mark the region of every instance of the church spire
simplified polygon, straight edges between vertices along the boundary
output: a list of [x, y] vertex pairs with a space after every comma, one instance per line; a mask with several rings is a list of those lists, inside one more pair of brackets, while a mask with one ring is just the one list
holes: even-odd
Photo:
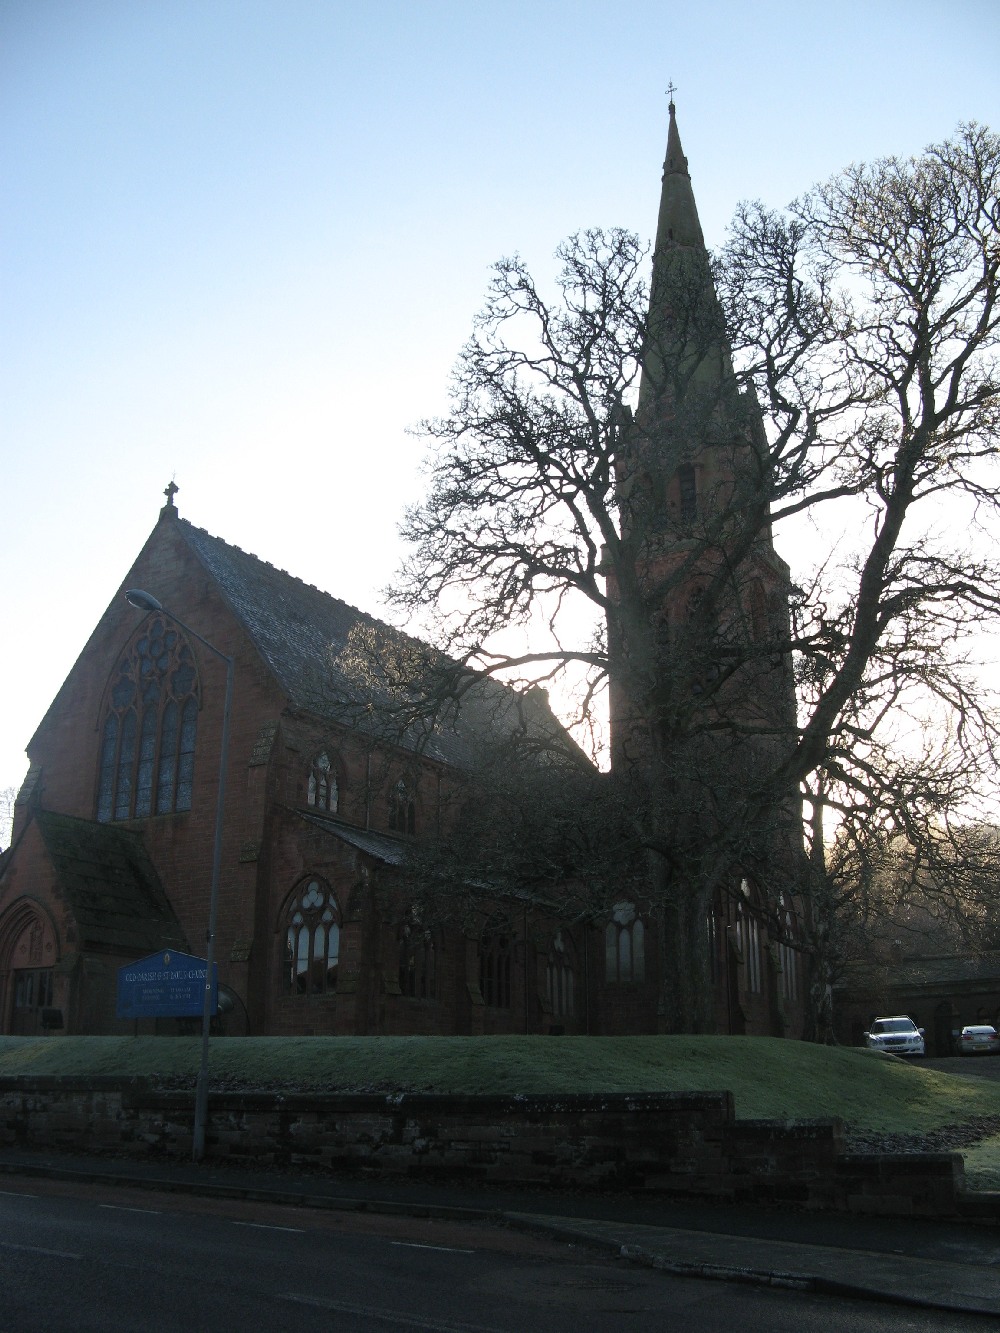
[[678, 129], [671, 85], [668, 134], [651, 276], [646, 347], [639, 396], [639, 414], [647, 430], [665, 413], [673, 414], [686, 385], [716, 392], [728, 369], [728, 348], [712, 284], [708, 255], [694, 197], [691, 180]]
[[683, 152], [676, 119], [676, 110], [672, 95], [669, 105], [669, 122], [666, 155], [663, 166], [662, 185], [656, 236], [654, 265], [667, 249], [677, 245], [704, 248], [704, 239], [699, 220], [688, 168], [688, 161]]

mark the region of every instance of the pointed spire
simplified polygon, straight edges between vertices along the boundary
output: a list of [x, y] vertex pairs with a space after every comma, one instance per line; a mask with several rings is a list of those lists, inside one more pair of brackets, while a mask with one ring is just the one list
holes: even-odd
[[666, 155], [663, 168], [662, 185], [655, 246], [657, 256], [670, 245], [695, 246], [704, 249], [704, 239], [699, 220], [688, 168], [688, 161], [683, 151], [677, 126], [675, 105], [672, 96], [669, 105], [669, 122]]
[[[650, 284], [650, 303], [648, 315], [648, 340], [640, 384], [639, 415], [673, 409], [673, 399], [682, 381], [688, 381], [706, 357], [705, 328], [694, 328], [692, 298], [703, 292], [706, 312], [715, 312], [714, 294], [707, 268], [707, 255], [688, 169], [688, 162], [681, 145], [671, 83], [668, 136]], [[679, 324], [675, 319], [675, 308], [678, 304], [684, 312]]]

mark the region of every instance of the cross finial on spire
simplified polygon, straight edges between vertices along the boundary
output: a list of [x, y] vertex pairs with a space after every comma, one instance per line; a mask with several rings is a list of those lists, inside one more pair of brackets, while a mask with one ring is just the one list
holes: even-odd
[[674, 113], [675, 109], [673, 97], [674, 92], [677, 90], [672, 80], [668, 83], [667, 94], [670, 100], [668, 105], [670, 113]]

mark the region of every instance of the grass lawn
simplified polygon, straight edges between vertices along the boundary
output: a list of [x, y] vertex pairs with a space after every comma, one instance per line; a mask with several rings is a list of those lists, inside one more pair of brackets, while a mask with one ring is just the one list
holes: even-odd
[[[771, 1038], [655, 1036], [642, 1037], [517, 1037], [477, 1038], [397, 1037], [367, 1038], [212, 1038], [209, 1069], [213, 1085], [320, 1088], [330, 1091], [496, 1093], [688, 1091], [731, 1090], [738, 1116], [746, 1118], [806, 1118], [839, 1115], [855, 1133], [923, 1133], [1000, 1113], [1000, 1082], [974, 1077], [953, 1077], [874, 1051], [822, 1047]], [[200, 1057], [199, 1037], [47, 1037], [37, 1038], [0, 1037], [0, 1077], [27, 1074], [155, 1075], [194, 1078]], [[975, 1189], [1000, 1189], [1000, 1134], [964, 1148], [967, 1182]]]
[[[475, 1038], [403, 1037], [361, 1038], [212, 1038], [209, 1070], [214, 1084], [233, 1082], [263, 1087], [300, 1085], [335, 1090], [502, 1093], [732, 1090], [738, 1116], [792, 1118], [837, 1115], [857, 1131], [921, 1132], [1000, 1112], [1000, 1082], [952, 1077], [875, 1052], [818, 1046], [770, 1038], [653, 1036], [649, 1037], [519, 1037]], [[199, 1037], [47, 1037], [37, 1038], [0, 1037], [0, 1076], [26, 1074], [195, 1075], [199, 1058]]]

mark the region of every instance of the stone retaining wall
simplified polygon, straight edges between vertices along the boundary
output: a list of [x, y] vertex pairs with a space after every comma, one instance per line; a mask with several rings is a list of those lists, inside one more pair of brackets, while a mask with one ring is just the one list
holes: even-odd
[[[962, 1157], [951, 1153], [880, 1155], [845, 1154], [842, 1123], [835, 1119], [791, 1122], [737, 1120], [729, 1092], [495, 1097], [481, 1096], [245, 1093], [211, 1092], [205, 1155], [212, 1160], [437, 1180], [648, 1192], [676, 1197], [750, 1200], [887, 1215], [953, 1216], [960, 1212], [965, 1182]], [[0, 1146], [187, 1157], [191, 1150], [194, 1092], [162, 1090], [145, 1079], [0, 1078]]]

